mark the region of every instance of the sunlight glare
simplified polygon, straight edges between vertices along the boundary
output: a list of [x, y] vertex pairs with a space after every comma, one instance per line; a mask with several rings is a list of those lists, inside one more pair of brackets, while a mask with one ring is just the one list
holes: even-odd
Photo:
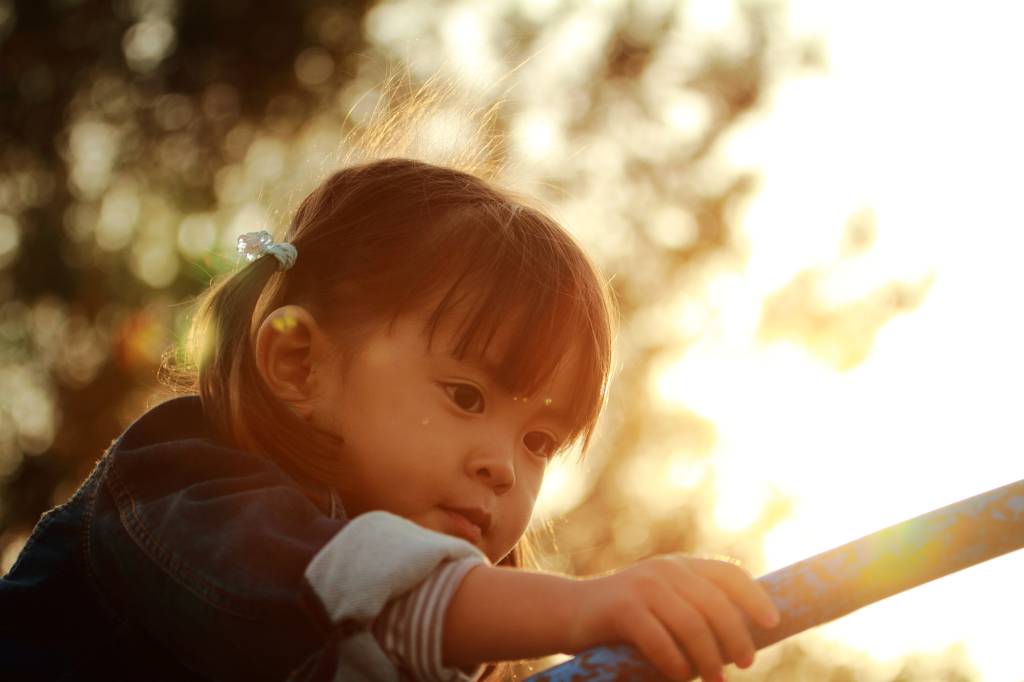
[[[715, 520], [726, 532], [740, 532], [757, 522], [774, 490], [790, 497], [791, 513], [763, 537], [764, 569], [770, 571], [938, 507], [1022, 478], [1024, 438], [1019, 428], [1024, 380], [1024, 322], [1017, 313], [1024, 275], [1019, 263], [1024, 250], [1016, 188], [1024, 140], [1018, 131], [1024, 105], [1019, 89], [1006, 87], [1023, 55], [1013, 30], [1020, 10], [990, 2], [967, 5], [795, 2], [790, 6], [792, 28], [825, 33], [830, 71], [782, 82], [762, 118], [753, 117], [729, 136], [720, 150], [734, 167], [756, 168], [762, 179], [759, 190], [743, 207], [737, 239], [748, 259], [738, 278], [702, 307], [686, 303], [679, 314], [696, 338], [682, 356], [652, 377], [654, 391], [663, 402], [694, 411], [714, 424]], [[892, 597], [818, 630], [815, 634], [883, 661], [924, 653], [956, 655], [959, 646], [986, 681], [1024, 678], [1024, 665], [1007, 645], [1017, 608], [1002, 606], [1024, 567], [1024, 556], [1020, 551]], [[859, 301], [894, 282], [927, 283], [920, 301], [887, 319], [873, 338], [869, 356], [842, 372], [823, 364], [796, 341], [757, 341], [757, 315], [765, 299], [807, 272], [820, 273], [819, 303], [827, 309]], [[873, 240], [856, 254], [842, 252], [849, 218], [869, 208]], [[949, 36], [956, 36], [960, 50], [947, 50]], [[914, 33], [914, 50], [907, 50], [908, 31]], [[929, 32], [915, 30], [927, 15]]]
[[535, 508], [533, 519], [540, 522], [560, 515], [577, 504], [585, 491], [586, 473], [585, 467], [570, 456], [560, 456], [548, 464]]

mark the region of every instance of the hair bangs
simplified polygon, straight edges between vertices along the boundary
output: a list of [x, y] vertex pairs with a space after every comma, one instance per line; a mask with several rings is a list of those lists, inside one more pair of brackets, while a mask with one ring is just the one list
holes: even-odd
[[[447, 322], [454, 324], [454, 344], [451, 350], [457, 359], [473, 361], [489, 368], [497, 381], [513, 395], [543, 398], [537, 394], [559, 368], [572, 361], [570, 381], [576, 390], [570, 405], [564, 406], [569, 421], [566, 447], [582, 436], [587, 442], [603, 406], [610, 355], [610, 333], [604, 289], [581, 269], [590, 264], [572, 259], [573, 248], [557, 239], [564, 234], [555, 227], [546, 229], [549, 221], [530, 209], [518, 208], [511, 220], [475, 220], [471, 230], [452, 229], [447, 240], [460, 246], [446, 251], [456, 255], [431, 273], [424, 273], [424, 282], [446, 282], [437, 288], [437, 302], [426, 323], [428, 342], [432, 342], [438, 327]], [[481, 222], [492, 223], [482, 229]], [[531, 225], [516, 224], [524, 220]]]

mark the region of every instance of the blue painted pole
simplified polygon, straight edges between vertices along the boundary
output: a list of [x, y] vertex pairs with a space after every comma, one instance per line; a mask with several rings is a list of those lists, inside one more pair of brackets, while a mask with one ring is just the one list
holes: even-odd
[[[779, 609], [782, 619], [775, 629], [750, 628], [758, 650], [808, 629], [836, 619], [869, 604], [968, 567], [1024, 547], [1024, 480], [975, 496], [894, 525], [758, 578]], [[629, 645], [591, 648], [565, 663], [529, 677], [527, 682], [601, 682], [664, 679]]]

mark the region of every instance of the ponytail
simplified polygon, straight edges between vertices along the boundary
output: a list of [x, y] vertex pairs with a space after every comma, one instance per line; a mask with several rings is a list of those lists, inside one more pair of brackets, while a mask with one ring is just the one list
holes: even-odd
[[[199, 394], [203, 411], [219, 439], [234, 446], [269, 456], [293, 475], [332, 484], [340, 484], [341, 464], [338, 454], [339, 439], [310, 425], [281, 403], [265, 383], [255, 361], [254, 340], [265, 311], [280, 297], [281, 281], [278, 261], [268, 254], [213, 283], [200, 299], [187, 339], [187, 369], [177, 372], [177, 383]], [[249, 428], [249, 424], [261, 424], [258, 433]]]

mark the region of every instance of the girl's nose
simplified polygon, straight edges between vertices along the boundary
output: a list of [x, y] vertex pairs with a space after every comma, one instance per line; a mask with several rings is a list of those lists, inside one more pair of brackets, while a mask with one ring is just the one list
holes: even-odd
[[496, 494], [501, 495], [513, 487], [516, 479], [514, 461], [514, 449], [507, 447], [498, 447], [492, 443], [487, 450], [478, 450], [476, 454], [469, 458], [468, 465], [470, 475], [478, 479], [486, 485], [494, 490]]

